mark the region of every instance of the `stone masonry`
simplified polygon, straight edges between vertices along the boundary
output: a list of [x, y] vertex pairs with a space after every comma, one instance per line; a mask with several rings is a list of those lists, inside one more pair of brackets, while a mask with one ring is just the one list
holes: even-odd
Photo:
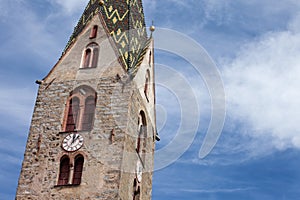
[[[153, 60], [150, 55], [154, 44], [151, 43], [135, 77], [131, 78], [119, 62], [118, 56], [101, 20], [101, 16], [96, 15], [79, 35], [76, 41], [62, 57], [43, 81], [39, 88], [33, 115], [16, 196], [16, 200], [45, 200], [50, 199], [83, 200], [94, 199], [107, 200], [119, 199], [126, 200], [133, 199], [133, 183], [136, 176], [136, 164], [139, 159], [143, 164], [142, 180], [140, 184], [140, 199], [147, 200], [151, 199], [153, 162], [156, 129], [155, 120], [155, 111], [154, 78]], [[67, 134], [63, 129], [63, 125], [66, 115], [66, 105], [71, 92], [76, 88], [84, 85], [93, 88], [96, 92], [97, 96], [95, 117], [92, 130], [78, 132], [84, 137], [84, 145], [77, 152], [67, 152], [61, 148], [62, 141]], [[84, 164], [82, 174], [82, 181], [80, 185], [73, 185], [57, 186], [61, 158], [65, 155], [69, 156], [72, 169], [72, 162], [78, 153], [84, 156]], [[80, 69], [82, 62], [82, 55], [86, 46], [92, 42], [99, 44], [100, 50], [97, 67], [90, 69]], [[136, 151], [136, 145], [138, 134], [138, 119], [140, 111], [145, 112], [147, 121], [146, 136], [143, 140], [143, 148], [140, 156]], [[144, 90], [146, 71], [150, 71], [150, 89], [148, 98], [145, 97]], [[99, 25], [97, 37], [91, 40], [89, 36], [91, 28], [95, 25]]]

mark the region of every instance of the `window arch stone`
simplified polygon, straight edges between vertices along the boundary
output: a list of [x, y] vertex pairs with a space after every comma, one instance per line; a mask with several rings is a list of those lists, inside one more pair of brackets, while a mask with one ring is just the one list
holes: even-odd
[[88, 68], [96, 68], [98, 63], [99, 53], [99, 45], [96, 43], [90, 43], [85, 49], [83, 53], [82, 64], [81, 63], [81, 68], [85, 69]]

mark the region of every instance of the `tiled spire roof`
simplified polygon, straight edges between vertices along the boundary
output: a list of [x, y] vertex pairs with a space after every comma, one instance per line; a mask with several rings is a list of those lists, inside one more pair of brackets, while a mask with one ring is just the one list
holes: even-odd
[[139, 62], [140, 59], [139, 56], [143, 51], [146, 47], [147, 43], [147, 35], [145, 25], [144, 15], [142, 3], [142, 0], [104, 0], [103, 6], [100, 0], [90, 0], [84, 11], [84, 12], [75, 28], [63, 53], [64, 54], [75, 41], [78, 36], [93, 17], [93, 16], [97, 14], [101, 14], [105, 22], [106, 26], [116, 45], [118, 52], [125, 67], [127, 71], [132, 71], [136, 66]]

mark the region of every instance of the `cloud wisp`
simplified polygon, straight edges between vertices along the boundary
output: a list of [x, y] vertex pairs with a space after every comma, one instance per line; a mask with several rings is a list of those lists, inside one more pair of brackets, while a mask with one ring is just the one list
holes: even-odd
[[294, 29], [295, 25], [300, 23], [300, 19], [296, 18], [291, 23], [287, 31], [273, 32], [267, 33], [255, 41], [249, 43], [243, 47], [237, 57], [230, 63], [225, 65], [222, 72], [226, 88], [228, 109], [228, 116], [232, 119], [248, 129], [247, 133], [256, 138], [265, 137], [270, 137], [273, 145], [279, 149], [285, 149], [289, 147], [293, 147], [300, 148], [300, 129], [299, 125], [300, 117], [300, 105], [299, 101], [300, 95], [299, 91], [300, 87], [300, 82], [299, 78], [300, 72], [300, 32]]
[[88, 2], [88, 0], [75, 0], [77, 1], [71, 0], [66, 0], [60, 1], [62, 0], [47, 0], [50, 1], [52, 3], [58, 4], [63, 10], [63, 12], [69, 15], [71, 15], [75, 13], [76, 12], [80, 11], [80, 12], [84, 9]]
[[244, 191], [254, 190], [256, 188], [252, 188], [249, 187], [245, 188], [223, 188], [211, 189], [205, 190], [207, 189], [181, 189], [182, 192], [195, 193], [215, 193], [213, 194], [218, 193], [232, 193]]

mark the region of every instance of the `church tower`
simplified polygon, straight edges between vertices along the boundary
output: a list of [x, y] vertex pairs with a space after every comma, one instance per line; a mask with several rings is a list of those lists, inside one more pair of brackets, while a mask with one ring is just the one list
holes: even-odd
[[[90, 0], [58, 62], [44, 79], [37, 82], [39, 88], [33, 115], [16, 196], [16, 200], [93, 200], [97, 199], [106, 200], [136, 200], [140, 199], [147, 200], [151, 199], [153, 162], [156, 134], [153, 43], [152, 36], [148, 37], [146, 31], [143, 9], [141, 0]], [[150, 31], [155, 31], [153, 26]]]

